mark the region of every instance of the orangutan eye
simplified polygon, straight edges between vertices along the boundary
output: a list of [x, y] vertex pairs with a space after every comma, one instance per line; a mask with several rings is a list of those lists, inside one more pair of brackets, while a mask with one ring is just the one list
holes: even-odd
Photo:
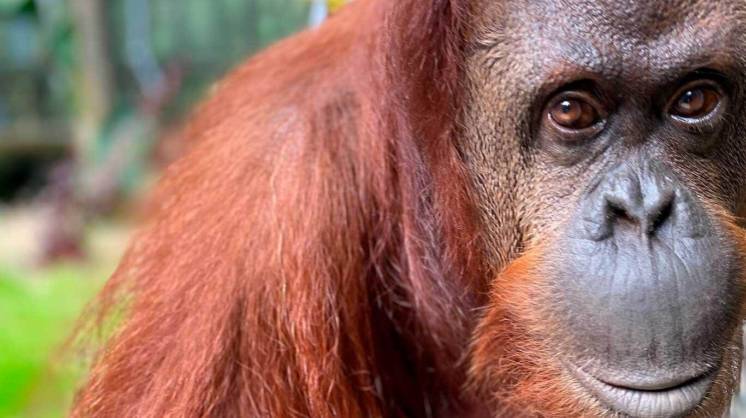
[[600, 120], [599, 111], [590, 103], [580, 98], [566, 98], [560, 100], [553, 105], [550, 110], [550, 116], [553, 122], [565, 129], [578, 130], [586, 129], [594, 125]]
[[673, 116], [685, 121], [689, 120], [694, 121], [704, 119], [714, 113], [721, 101], [722, 96], [719, 90], [713, 86], [708, 84], [704, 84], [700, 81], [685, 87], [679, 91], [669, 109], [669, 113]]
[[568, 144], [580, 144], [601, 132], [605, 126], [605, 122], [608, 112], [602, 101], [594, 92], [593, 85], [587, 88], [563, 90], [550, 99], [545, 110], [545, 120], [543, 124], [546, 133], [556, 142]]

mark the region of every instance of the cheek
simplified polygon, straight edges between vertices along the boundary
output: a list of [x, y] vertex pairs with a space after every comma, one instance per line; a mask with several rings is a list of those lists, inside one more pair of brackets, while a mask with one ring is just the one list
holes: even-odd
[[470, 188], [482, 232], [482, 240], [485, 247], [487, 260], [493, 270], [499, 271], [511, 260], [515, 258], [521, 242], [521, 236], [515, 232], [520, 220], [520, 206], [527, 198], [518, 187], [521, 181], [527, 176], [522, 161], [520, 141], [514, 140], [500, 132], [494, 121], [502, 119], [494, 114], [494, 110], [485, 109], [483, 105], [475, 102], [468, 106], [469, 110], [462, 123], [463, 127], [457, 143], [458, 150], [463, 160], [470, 183]]
[[524, 245], [529, 248], [548, 243], [550, 238], [559, 234], [569, 220], [583, 193], [583, 188], [577, 185], [587, 183], [588, 172], [579, 170], [559, 170], [548, 165], [537, 164], [536, 168], [532, 170], [518, 186], [519, 193], [524, 196], [518, 204], [519, 208], [521, 227], [527, 240]]
[[490, 304], [475, 331], [471, 352], [470, 385], [486, 399], [492, 399], [505, 416], [554, 416], [561, 417], [602, 416], [602, 408], [598, 403], [584, 396], [560, 364], [554, 361], [556, 350], [553, 341], [544, 337], [554, 333], [558, 325], [551, 323], [552, 314], [542, 308], [549, 306], [550, 290], [541, 267], [546, 265], [545, 251], [537, 246], [516, 260], [495, 279]]
[[720, 134], [717, 146], [705, 154], [691, 153], [683, 153], [679, 144], [682, 139], [675, 137], [666, 138], [665, 145], [660, 150], [656, 158], [667, 161], [679, 177], [689, 184], [693, 192], [703, 200], [720, 207], [740, 216], [746, 211], [746, 147], [744, 135], [740, 134], [746, 127], [729, 127]]

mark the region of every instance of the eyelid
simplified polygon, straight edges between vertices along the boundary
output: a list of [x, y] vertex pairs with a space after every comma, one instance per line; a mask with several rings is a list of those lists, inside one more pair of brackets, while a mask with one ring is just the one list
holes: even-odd
[[697, 69], [693, 71], [686, 77], [683, 79], [684, 83], [699, 80], [711, 80], [717, 82], [724, 83], [728, 82], [729, 78], [726, 74], [721, 71], [711, 68], [707, 67], [703, 67]]
[[662, 105], [668, 108], [672, 100], [684, 90], [688, 87], [690, 88], [698, 84], [708, 84], [716, 86], [723, 95], [732, 89], [732, 84], [731, 79], [725, 72], [709, 67], [700, 67], [680, 77], [675, 80], [671, 80], [663, 90], [659, 98], [664, 101]]

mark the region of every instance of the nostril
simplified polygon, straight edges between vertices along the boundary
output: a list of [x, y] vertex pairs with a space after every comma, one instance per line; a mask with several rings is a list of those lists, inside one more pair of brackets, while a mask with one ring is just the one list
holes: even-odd
[[621, 205], [615, 202], [610, 201], [608, 204], [608, 209], [609, 217], [611, 222], [619, 222], [631, 224], [636, 224], [638, 223], [634, 217], [630, 214], [628, 210]]
[[653, 235], [664, 226], [674, 213], [675, 192], [667, 190], [655, 190], [655, 193], [649, 193], [645, 195], [636, 195], [628, 193], [621, 195], [609, 195], [605, 196], [606, 204], [606, 224], [613, 228], [620, 227], [627, 229], [633, 229], [645, 235]]
[[648, 213], [647, 232], [648, 234], [652, 234], [659, 230], [673, 214], [674, 200], [673, 193], [668, 193], [665, 197], [655, 204]]

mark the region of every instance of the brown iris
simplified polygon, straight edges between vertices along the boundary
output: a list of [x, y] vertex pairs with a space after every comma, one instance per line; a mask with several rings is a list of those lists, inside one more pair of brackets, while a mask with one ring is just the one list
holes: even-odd
[[599, 120], [599, 114], [595, 107], [586, 101], [579, 98], [566, 98], [557, 102], [550, 108], [549, 113], [552, 120], [557, 124], [565, 129], [578, 130], [582, 130], [592, 126]]
[[708, 115], [713, 112], [719, 103], [721, 98], [719, 92], [713, 88], [708, 86], [699, 86], [685, 89], [676, 100], [671, 108], [671, 115], [688, 119], [700, 119]]

